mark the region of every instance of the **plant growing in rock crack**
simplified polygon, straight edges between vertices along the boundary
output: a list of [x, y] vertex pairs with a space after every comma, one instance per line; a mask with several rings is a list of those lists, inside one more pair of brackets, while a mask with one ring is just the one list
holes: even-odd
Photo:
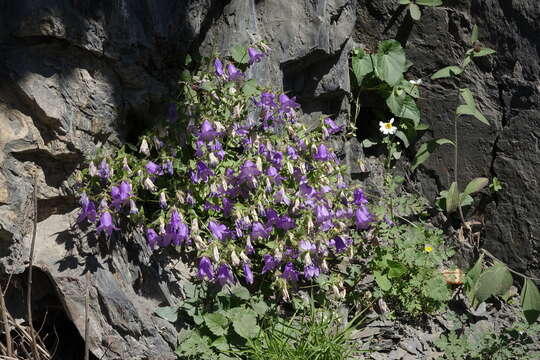
[[373, 229], [372, 236], [377, 240], [378, 246], [374, 247], [372, 256], [369, 265], [373, 273], [377, 288], [374, 294], [375, 298], [384, 299], [390, 311], [389, 316], [393, 316], [406, 314], [413, 317], [437, 312], [443, 309], [451, 297], [451, 290], [440, 269], [441, 265], [453, 254], [452, 250], [445, 248], [442, 231], [430, 227], [423, 222], [413, 220], [421, 218], [425, 210], [426, 203], [419, 198], [415, 198], [410, 195], [397, 195], [397, 189], [404, 179], [388, 177], [386, 181], [385, 195], [373, 209], [375, 213], [384, 213], [387, 217], [385, 222], [378, 223]]
[[420, 9], [420, 6], [432, 7], [436, 7], [442, 5], [442, 0], [399, 0], [399, 5], [407, 5], [411, 18], [417, 21], [421, 19], [422, 13]]
[[[428, 128], [425, 124], [420, 123], [420, 112], [416, 104], [416, 99], [420, 97], [419, 86], [423, 84], [421, 80], [406, 80], [404, 74], [412, 64], [407, 61], [403, 47], [396, 40], [387, 40], [380, 43], [377, 52], [370, 53], [362, 49], [353, 49], [351, 63], [351, 70], [352, 76], [355, 80], [353, 90], [355, 94], [354, 102], [355, 110], [353, 116], [353, 123], [368, 119], [359, 119], [360, 109], [362, 105], [362, 98], [374, 94], [385, 101], [386, 109], [375, 113], [379, 120], [379, 129], [382, 135], [382, 139], [374, 138], [362, 141], [363, 148], [367, 148], [382, 142], [387, 147], [386, 167], [391, 168], [393, 160], [401, 159], [402, 148], [408, 148], [417, 137], [417, 133]], [[394, 115], [393, 119], [388, 119], [388, 111]]]

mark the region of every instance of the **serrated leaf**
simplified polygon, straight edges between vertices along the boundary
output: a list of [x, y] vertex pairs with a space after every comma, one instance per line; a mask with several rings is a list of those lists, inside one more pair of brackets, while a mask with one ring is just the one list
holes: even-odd
[[388, 278], [399, 278], [403, 276], [406, 272], [406, 267], [402, 264], [398, 262], [390, 260], [388, 262], [389, 269], [388, 274]]
[[424, 6], [434, 7], [442, 5], [442, 0], [417, 0], [416, 3], [416, 4]]
[[431, 79], [436, 80], [434, 79], [444, 78], [452, 76], [461, 74], [464, 70], [458, 66], [448, 66], [446, 67], [441, 69], [434, 73], [431, 77]]
[[413, 3], [409, 4], [409, 11], [411, 18], [417, 21], [420, 20], [421, 16], [421, 12], [419, 6]]
[[533, 281], [529, 279], [525, 279], [523, 288], [521, 294], [521, 304], [523, 309], [524, 315], [528, 323], [531, 324], [535, 323], [538, 318], [540, 314], [540, 293]]
[[259, 333], [260, 329], [257, 324], [257, 320], [256, 315], [253, 311], [248, 311], [247, 309], [242, 312], [238, 314], [240, 315], [233, 320], [233, 327], [236, 333], [240, 336], [245, 339], [251, 339], [256, 337]]
[[440, 139], [436, 139], [428, 141], [422, 144], [419, 148], [415, 156], [412, 166], [413, 171], [420, 165], [426, 161], [429, 157], [438, 147], [438, 146], [446, 144], [450, 144], [455, 145], [451, 140], [444, 138]]
[[170, 306], [166, 307], [162, 307], [158, 308], [154, 311], [155, 314], [164, 319], [172, 323], [176, 322], [178, 318], [178, 307]]
[[246, 47], [241, 45], [237, 45], [231, 49], [231, 56], [235, 62], [242, 64], [247, 64], [249, 60]]
[[245, 81], [243, 86], [242, 89], [243, 94], [246, 96], [250, 97], [255, 95], [258, 93], [257, 82], [255, 79], [251, 79], [247, 81]]
[[470, 181], [468, 185], [466, 187], [463, 193], [468, 195], [477, 192], [481, 190], [489, 184], [489, 179], [484, 177], [479, 177]]
[[360, 87], [365, 76], [373, 72], [373, 65], [372, 60], [370, 55], [365, 53], [362, 49], [357, 49], [357, 53], [353, 56], [351, 61], [352, 65], [352, 71], [354, 76], [356, 80], [357, 85]]
[[472, 31], [470, 42], [471, 45], [474, 45], [475, 42], [478, 41], [479, 32], [478, 30], [478, 26], [476, 25], [474, 25]]
[[382, 274], [380, 271], [375, 271], [374, 274], [374, 278], [377, 284], [381, 290], [386, 291], [390, 290], [392, 285], [387, 276]]
[[394, 40], [384, 40], [379, 45], [375, 70], [378, 77], [387, 83], [391, 86], [394, 86], [401, 82], [403, 75], [407, 68], [407, 62], [404, 51], [400, 43]]
[[251, 306], [256, 313], [261, 316], [265, 315], [266, 313], [269, 309], [268, 305], [262, 299], [261, 301], [255, 302], [252, 303]]
[[475, 57], [481, 57], [490, 55], [496, 53], [496, 51], [492, 49], [488, 48], [482, 48], [477, 51], [476, 50], [472, 52], [472, 56]]
[[226, 334], [228, 329], [229, 324], [229, 320], [222, 314], [218, 312], [207, 314], [204, 317], [204, 321], [209, 330], [216, 336], [221, 336]]
[[243, 300], [249, 300], [250, 296], [249, 290], [246, 288], [242, 286], [237, 286], [231, 289], [231, 294], [236, 297]]
[[474, 290], [474, 296], [479, 304], [491, 297], [492, 296], [502, 295], [508, 291], [512, 284], [512, 276], [505, 265], [501, 263], [496, 263], [496, 264], [483, 272], [479, 277]]

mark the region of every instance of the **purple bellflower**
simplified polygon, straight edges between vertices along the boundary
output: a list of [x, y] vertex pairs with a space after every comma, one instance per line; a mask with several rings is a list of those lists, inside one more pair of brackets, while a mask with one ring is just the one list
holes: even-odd
[[100, 216], [100, 224], [97, 228], [96, 230], [99, 235], [101, 232], [105, 232], [109, 237], [111, 236], [113, 231], [115, 230], [119, 230], [120, 229], [115, 226], [114, 226], [112, 217], [109, 211], [104, 211]]
[[249, 284], [253, 284], [254, 278], [253, 273], [248, 263], [246, 262], [244, 262], [242, 267], [243, 269], [244, 274], [246, 282]]
[[86, 219], [91, 222], [94, 223], [96, 220], [97, 215], [95, 205], [92, 201], [88, 199], [87, 195], [83, 192], [82, 194], [79, 202], [81, 206], [81, 212], [78, 217], [77, 221], [80, 223]]
[[215, 130], [212, 125], [208, 120], [206, 120], [202, 123], [200, 131], [198, 134], [198, 139], [205, 142], [209, 142], [221, 134]]
[[122, 206], [129, 205], [129, 200], [132, 195], [132, 185], [126, 181], [122, 181], [119, 186], [113, 186], [111, 189], [111, 194], [112, 200], [111, 204], [114, 208], [118, 209]]
[[267, 239], [270, 235], [270, 233], [272, 229], [271, 227], [266, 227], [262, 224], [260, 222], [256, 222], [252, 224], [251, 238], [254, 239], [260, 239], [258, 238]]
[[262, 274], [263, 274], [274, 269], [279, 265], [279, 261], [269, 254], [265, 254], [264, 256], [263, 254], [263, 260], [264, 264], [262, 270]]
[[265, 55], [264, 53], [260, 52], [254, 48], [249, 47], [247, 51], [249, 58], [248, 64], [251, 65], [256, 62], [260, 62], [261, 60]]
[[354, 198], [354, 204], [358, 206], [362, 206], [368, 203], [368, 200], [366, 199], [362, 190], [358, 188], [359, 189], [355, 189], [353, 194]]
[[310, 264], [312, 265], [305, 266], [304, 269], [304, 277], [309, 280], [317, 277], [320, 275], [320, 269], [316, 265]]
[[369, 228], [371, 222], [373, 222], [373, 216], [365, 206], [364, 206], [357, 208], [354, 213], [355, 218], [355, 222], [357, 230], [364, 230]]
[[110, 168], [109, 168], [108, 164], [104, 158], [99, 165], [98, 168], [98, 176], [102, 178], [102, 179], [106, 179], [110, 178], [111, 174]]
[[223, 64], [219, 58], [216, 58], [214, 62], [215, 74], [219, 77], [223, 77], [224, 75], [224, 71]]
[[160, 236], [156, 233], [154, 229], [150, 228], [147, 228], [146, 233], [147, 244], [150, 249], [154, 249], [158, 244], [160, 241]]
[[235, 81], [243, 77], [244, 75], [243, 73], [232, 64], [228, 64], [227, 67], [228, 79], [231, 81]]
[[149, 162], [145, 165], [146, 171], [147, 169], [148, 174], [155, 175], [162, 175], [163, 173], [162, 168], [158, 165], [151, 161], [147, 161]]
[[317, 149], [313, 157], [315, 160], [320, 161], [327, 161], [329, 160], [329, 156], [327, 147], [323, 144], [320, 144], [317, 148]]
[[294, 265], [290, 262], [286, 264], [282, 274], [282, 278], [283, 278], [289, 282], [297, 282], [299, 277], [299, 274], [297, 270], [296, 271]]
[[226, 226], [217, 222], [211, 221], [210, 220], [208, 227], [214, 237], [219, 240], [224, 240], [228, 235], [228, 230]]
[[222, 263], [219, 267], [217, 273], [217, 282], [222, 286], [223, 286], [228, 283], [235, 283], [234, 278], [229, 266], [226, 264]]
[[324, 122], [328, 127], [328, 133], [332, 135], [338, 133], [342, 130], [342, 127], [337, 125], [331, 118], [326, 118], [325, 120], [324, 118]]
[[205, 279], [212, 280], [214, 277], [214, 271], [213, 266], [209, 258], [207, 257], [203, 257], [200, 259], [198, 271], [198, 276], [202, 279], [207, 278]]
[[279, 100], [281, 104], [280, 112], [282, 112], [286, 114], [292, 114], [294, 109], [300, 107], [300, 105], [299, 104], [295, 102], [296, 98], [297, 97], [289, 98], [286, 94], [282, 94], [279, 96]]

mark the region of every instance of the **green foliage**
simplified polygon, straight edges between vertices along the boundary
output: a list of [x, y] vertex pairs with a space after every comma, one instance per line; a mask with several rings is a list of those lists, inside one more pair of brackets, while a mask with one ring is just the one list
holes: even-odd
[[401, 147], [408, 148], [416, 138], [418, 132], [428, 129], [426, 125], [420, 123], [420, 112], [416, 104], [416, 99], [420, 97], [419, 86], [421, 81], [409, 81], [405, 79], [404, 74], [409, 68], [411, 64], [407, 61], [404, 50], [396, 40], [386, 40], [379, 44], [377, 52], [371, 54], [362, 49], [353, 49], [351, 61], [351, 77], [355, 80], [356, 106], [355, 120], [358, 116], [362, 96], [371, 93], [385, 100], [386, 109], [381, 109], [377, 115], [383, 123], [388, 123], [386, 112], [390, 112], [395, 116], [396, 130], [382, 139], [369, 139], [368, 142], [364, 141], [363, 145], [367, 147], [379, 143], [385, 144], [388, 150], [387, 166], [390, 167], [392, 160], [400, 159], [402, 151]]
[[417, 21], [421, 19], [421, 13], [419, 5], [423, 6], [432, 7], [436, 7], [442, 5], [442, 0], [401, 0], [398, 2], [402, 5], [407, 5], [411, 18]]
[[[483, 253], [467, 274], [465, 284], [465, 291], [474, 307], [494, 296], [506, 296], [512, 286], [513, 278], [511, 273], [507, 266], [500, 262], [495, 262], [493, 266], [487, 268], [485, 264]], [[520, 297], [522, 309], [526, 320], [531, 324], [535, 323], [540, 315], [540, 294], [538, 289], [534, 282], [530, 279], [521, 275], [524, 280]]]
[[448, 190], [441, 191], [440, 196], [436, 199], [436, 204], [438, 208], [450, 214], [456, 211], [460, 207], [471, 205], [473, 201], [471, 194], [478, 192], [488, 185], [489, 179], [481, 177], [471, 180], [463, 192], [459, 192], [457, 185], [454, 181]]
[[[380, 245], [374, 248], [372, 258], [369, 264], [376, 284], [375, 297], [384, 299], [391, 311], [398, 315], [406, 314], [415, 317], [427, 313], [433, 313], [443, 309], [451, 296], [450, 290], [439, 268], [454, 252], [445, 248], [443, 242], [443, 235], [440, 230], [432, 229], [426, 224], [421, 222], [413, 222], [415, 218], [425, 216], [425, 200], [410, 194], [398, 194], [398, 190], [404, 179], [399, 177], [387, 177], [385, 184], [385, 195], [374, 209], [374, 213], [384, 213], [391, 218], [387, 219], [390, 224], [382, 223], [377, 226], [374, 233]], [[411, 219], [402, 223], [400, 219]]]
[[176, 322], [179, 317], [188, 327], [182, 330], [179, 335], [179, 344], [175, 352], [181, 357], [189, 359], [220, 360], [228, 359], [243, 346], [247, 340], [257, 337], [260, 332], [259, 324], [262, 318], [269, 314], [270, 308], [259, 296], [250, 296], [248, 290], [242, 286], [226, 287], [220, 290], [214, 286], [204, 283], [197, 285], [185, 282], [184, 287], [186, 297], [179, 307], [164, 307], [156, 309], [155, 314], [171, 322]]
[[501, 190], [502, 190], [503, 187], [501, 182], [500, 181], [497, 177], [494, 177], [492, 180], [492, 181], [489, 186], [489, 187], [493, 192], [497, 192]]
[[436, 149], [440, 146], [446, 144], [450, 144], [455, 146], [454, 142], [448, 139], [444, 138], [436, 139], [427, 141], [420, 145], [416, 153], [411, 169], [414, 171], [419, 165], [423, 164]]
[[243, 353], [246, 358], [252, 360], [305, 360], [309, 359], [330, 360], [349, 360], [355, 345], [349, 341], [353, 323], [342, 325], [337, 315], [327, 309], [316, 309], [311, 305], [311, 310], [305, 315], [295, 315], [289, 320], [282, 318], [266, 318], [266, 327], [257, 338], [248, 341]]
[[504, 328], [498, 332], [493, 330], [487, 330], [479, 333], [469, 329], [464, 332], [460, 335], [455, 331], [451, 331], [448, 335], [444, 335], [435, 341], [435, 345], [445, 354], [438, 359], [455, 360], [483, 360], [487, 359], [500, 360], [522, 359], [525, 360], [535, 360], [539, 358], [540, 354], [537, 343], [537, 335], [540, 328], [539, 324], [528, 325], [522, 322], [517, 322], [508, 328]]

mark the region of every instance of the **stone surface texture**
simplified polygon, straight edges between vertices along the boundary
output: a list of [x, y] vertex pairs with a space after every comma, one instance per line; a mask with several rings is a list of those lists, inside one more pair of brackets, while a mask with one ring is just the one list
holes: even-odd
[[[175, 328], [151, 314], [155, 306], [175, 303], [174, 274], [150, 257], [142, 238], [114, 239], [106, 244], [74, 226], [76, 199], [69, 176], [95, 151], [97, 142], [109, 150], [124, 141], [134, 141], [140, 131], [165, 114], [167, 101], [173, 97], [184, 54], [191, 53], [210, 54], [215, 50], [224, 52], [234, 44], [264, 40], [273, 49], [268, 57], [250, 71], [266, 85], [294, 94], [302, 104], [307, 122], [325, 113], [343, 122], [349, 112], [349, 87], [348, 53], [355, 44], [374, 49], [379, 40], [396, 38], [403, 44], [412, 63], [410, 78], [424, 77], [425, 85], [420, 103], [423, 119], [432, 129], [423, 137], [453, 137], [453, 117], [459, 85], [472, 88], [481, 109], [491, 122], [490, 128], [467, 118], [460, 125], [459, 172], [462, 186], [475, 176], [499, 177], [505, 188], [494, 197], [485, 196], [474, 216], [485, 222], [482, 245], [517, 269], [539, 275], [540, 223], [540, 60], [540, 3], [536, 0], [447, 0], [444, 7], [423, 10], [422, 21], [414, 23], [396, 0], [192, 0], [134, 1], [0, 0], [0, 209], [0, 272], [22, 274], [27, 267], [32, 226], [31, 195], [35, 176], [38, 184], [38, 236], [35, 267], [49, 278], [53, 292], [80, 334], [84, 336], [84, 296], [87, 278], [90, 283], [91, 352], [99, 359], [174, 359]], [[457, 63], [463, 55], [473, 24], [479, 24], [481, 42], [497, 51], [497, 55], [478, 60], [459, 84], [453, 81], [428, 81], [429, 75], [441, 67]], [[431, 199], [448, 184], [454, 172], [451, 151], [439, 151], [413, 176], [422, 191]], [[380, 164], [364, 157], [357, 142], [344, 143], [338, 139], [333, 144], [352, 167], [352, 178], [380, 179]], [[365, 123], [373, 119], [362, 119], [358, 124], [360, 133]], [[22, 298], [22, 289], [11, 296]]]

